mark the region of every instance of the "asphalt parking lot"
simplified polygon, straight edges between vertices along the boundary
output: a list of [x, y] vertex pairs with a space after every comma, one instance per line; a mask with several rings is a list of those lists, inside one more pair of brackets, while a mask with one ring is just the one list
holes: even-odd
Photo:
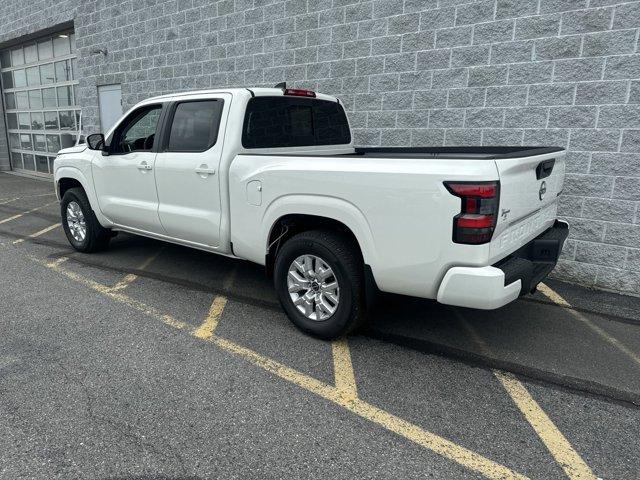
[[333, 342], [315, 340], [295, 330], [278, 306], [271, 286], [257, 265], [120, 233], [105, 252], [86, 256], [71, 250], [59, 225], [59, 213], [51, 183], [0, 173], [0, 478], [192, 479], [219, 478], [513, 478], [640, 479], [640, 299], [586, 289], [551, 280], [536, 294], [493, 312], [451, 308], [428, 301], [384, 295], [375, 307], [371, 327], [361, 334]]

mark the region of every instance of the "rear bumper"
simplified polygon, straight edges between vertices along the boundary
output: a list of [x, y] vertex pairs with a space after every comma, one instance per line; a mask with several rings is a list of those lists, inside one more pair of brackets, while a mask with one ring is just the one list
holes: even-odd
[[554, 268], [568, 234], [568, 224], [557, 220], [553, 226], [509, 256], [492, 266], [480, 267], [453, 267], [447, 271], [438, 289], [437, 299], [439, 303], [478, 309], [496, 309], [514, 300], [519, 296], [533, 291], [536, 287]]

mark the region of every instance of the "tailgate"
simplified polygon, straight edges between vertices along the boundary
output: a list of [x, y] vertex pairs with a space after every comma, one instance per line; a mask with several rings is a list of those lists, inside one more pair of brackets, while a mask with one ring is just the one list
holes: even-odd
[[492, 261], [496, 261], [514, 251], [553, 225], [557, 214], [558, 197], [563, 187], [565, 172], [565, 151], [541, 155], [516, 158], [495, 159], [500, 181], [500, 199], [497, 223], [491, 243], [490, 253]]

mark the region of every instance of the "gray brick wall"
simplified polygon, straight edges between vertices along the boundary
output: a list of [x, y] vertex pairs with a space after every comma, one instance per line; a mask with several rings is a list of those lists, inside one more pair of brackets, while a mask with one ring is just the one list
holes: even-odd
[[[87, 131], [98, 130], [96, 84], [122, 83], [125, 108], [149, 96], [173, 91], [235, 85], [272, 85], [280, 81], [337, 95], [345, 102], [358, 145], [547, 144], [560, 145], [568, 149], [567, 183], [559, 211], [574, 227], [555, 276], [584, 284], [640, 294], [640, 53], [638, 49], [640, 3], [605, 0], [324, 0], [179, 0], [54, 2], [4, 1], [0, 41], [41, 29], [67, 18], [74, 18], [80, 55], [80, 96]], [[108, 48], [108, 56], [91, 53], [98, 48]]]

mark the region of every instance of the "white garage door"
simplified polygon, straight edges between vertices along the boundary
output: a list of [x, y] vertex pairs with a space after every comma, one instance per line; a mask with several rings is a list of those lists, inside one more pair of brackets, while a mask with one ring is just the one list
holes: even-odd
[[52, 163], [58, 150], [75, 144], [79, 127], [80, 108], [76, 103], [77, 74], [75, 40], [74, 32], [63, 32], [4, 50], [0, 54], [0, 68], [4, 98], [5, 116], [12, 168], [17, 171], [29, 172], [47, 175], [52, 173]]

